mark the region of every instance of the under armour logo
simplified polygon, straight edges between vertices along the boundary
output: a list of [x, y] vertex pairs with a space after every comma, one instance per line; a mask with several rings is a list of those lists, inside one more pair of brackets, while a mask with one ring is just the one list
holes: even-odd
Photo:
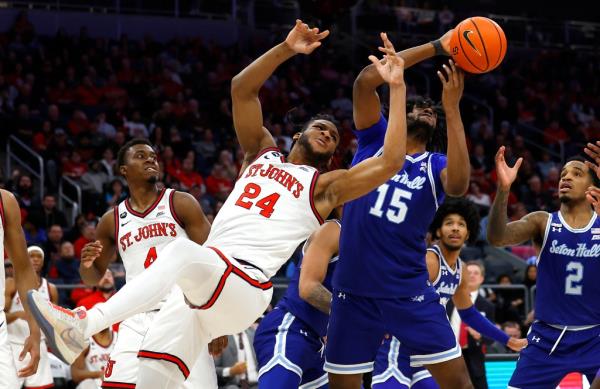
[[562, 231], [562, 227], [552, 227], [552, 232], [560, 232]]
[[339, 292], [338, 294], [338, 298], [344, 299], [344, 301], [346, 297], [345, 293]]
[[532, 339], [533, 342], [540, 343], [538, 342], [542, 339], [539, 337], [533, 336]]
[[411, 301], [416, 302], [423, 302], [424, 300], [424, 295], [418, 295], [420, 296], [415, 296], [411, 297]]
[[420, 167], [420, 172], [426, 172], [427, 170], [427, 163], [425, 162], [421, 162]]
[[300, 333], [305, 336], [309, 336], [308, 335], [307, 331], [301, 330], [299, 330]]

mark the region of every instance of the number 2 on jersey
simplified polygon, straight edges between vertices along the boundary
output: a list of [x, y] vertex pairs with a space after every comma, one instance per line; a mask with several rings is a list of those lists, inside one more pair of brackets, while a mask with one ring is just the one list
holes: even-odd
[[[405, 220], [408, 209], [407, 204], [400, 200], [405, 199], [410, 200], [412, 197], [412, 193], [408, 191], [397, 188], [395, 187], [389, 204], [387, 205], [387, 209], [385, 215], [388, 220], [393, 223], [400, 224]], [[377, 190], [379, 194], [374, 205], [370, 208], [369, 213], [380, 218], [383, 217], [383, 207], [385, 198], [389, 188], [389, 184], [382, 184]]]
[[275, 205], [280, 197], [279, 193], [273, 193], [267, 196], [262, 198], [255, 203], [244, 199], [256, 199], [260, 195], [261, 189], [259, 185], [252, 183], [248, 183], [245, 187], [243, 192], [238, 199], [235, 204], [236, 205], [246, 209], [250, 209], [254, 205], [262, 209], [259, 214], [267, 218], [270, 218], [274, 210]]
[[157, 254], [156, 247], [154, 247], [154, 246], [150, 248], [147, 254], [147, 256], [144, 262], [144, 268], [148, 268], [157, 258]]
[[567, 264], [566, 269], [568, 275], [566, 278], [565, 290], [565, 294], [570, 295], [582, 295], [582, 286], [581, 282], [583, 278], [583, 272], [584, 268], [582, 263], [572, 261]]

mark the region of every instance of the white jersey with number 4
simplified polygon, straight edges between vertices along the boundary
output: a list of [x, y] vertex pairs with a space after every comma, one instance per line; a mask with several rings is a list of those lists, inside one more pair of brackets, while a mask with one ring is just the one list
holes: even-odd
[[164, 189], [159, 193], [155, 202], [143, 213], [135, 211], [129, 204], [129, 198], [119, 204], [114, 213], [115, 222], [116, 242], [126, 273], [127, 282], [138, 275], [146, 268], [151, 265], [166, 245], [179, 237], [188, 237], [174, 210], [174, 202], [175, 189]]
[[214, 220], [205, 246], [211, 246], [234, 258], [246, 261], [261, 269], [267, 277], [271, 278], [289, 258], [300, 243], [305, 240], [323, 222], [314, 205], [313, 194], [319, 173], [315, 168], [305, 165], [297, 165], [285, 162], [283, 155], [275, 148], [269, 148], [262, 151], [258, 156], [241, 174], [232, 192]]
[[[135, 211], [129, 204], [129, 199], [124, 200], [114, 210], [116, 242], [126, 273], [126, 282], [139, 275], [152, 264], [165, 246], [180, 237], [189, 238], [174, 209], [174, 200], [175, 190], [165, 188], [159, 193], [155, 202], [143, 213]], [[159, 309], [161, 304], [168, 298], [168, 294], [156, 308]]]

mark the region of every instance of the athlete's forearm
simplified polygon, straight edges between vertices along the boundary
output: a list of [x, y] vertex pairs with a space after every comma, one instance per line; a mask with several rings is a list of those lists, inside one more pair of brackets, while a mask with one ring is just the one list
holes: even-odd
[[483, 316], [480, 312], [476, 310], [474, 306], [463, 310], [457, 310], [463, 322], [486, 337], [494, 340], [504, 345], [506, 345], [510, 339], [508, 335], [496, 327], [490, 320]]
[[508, 219], [507, 212], [508, 197], [510, 192], [499, 189], [497, 193], [488, 216], [487, 231], [487, 240], [493, 245], [497, 246], [502, 245], [505, 240]]
[[253, 62], [232, 79], [232, 94], [248, 94], [257, 95], [260, 89], [266, 81], [281, 64], [296, 54], [284, 41], [268, 51]]
[[331, 292], [320, 283], [316, 283], [313, 287], [310, 288], [308, 293], [302, 298], [310, 304], [322, 312], [326, 314], [330, 313], [331, 306], [332, 296]]
[[462, 196], [468, 189], [470, 177], [470, 162], [464, 128], [458, 104], [454, 107], [444, 107], [446, 118], [448, 143], [447, 154], [447, 170], [446, 185], [445, 189], [447, 194], [453, 196]]
[[84, 284], [90, 286], [96, 286], [106, 271], [106, 269], [101, 276], [100, 271], [96, 266], [95, 262], [91, 267], [87, 268], [81, 264], [79, 270], [80, 276]]
[[[435, 56], [435, 49], [431, 43], [427, 43], [422, 45], [403, 50], [396, 54], [404, 59], [405, 65], [404, 64], [405, 69], [410, 67], [422, 61]], [[375, 89], [385, 82], [373, 64], [370, 64], [363, 69], [357, 78], [357, 82], [367, 88]]]

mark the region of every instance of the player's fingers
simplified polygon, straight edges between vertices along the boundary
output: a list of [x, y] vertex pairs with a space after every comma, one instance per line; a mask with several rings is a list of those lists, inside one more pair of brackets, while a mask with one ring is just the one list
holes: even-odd
[[312, 43], [308, 46], [308, 52], [310, 52], [321, 46], [322, 43], [317, 41]]
[[446, 85], [448, 81], [447, 81], [446, 77], [442, 74], [442, 72], [438, 70], [436, 73], [438, 77], [444, 86]]
[[524, 158], [520, 157], [515, 164], [513, 168], [513, 170], [518, 171], [523, 161], [523, 159]]
[[330, 32], [329, 30], [325, 30], [315, 36], [317, 36], [317, 39], [321, 40], [329, 36]]
[[586, 147], [590, 149], [597, 154], [600, 154], [600, 144], [599, 142], [595, 142], [598, 144], [596, 144], [589, 142]]
[[457, 69], [453, 60], [451, 58], [449, 61], [450, 71], [453, 83], [456, 85], [458, 84], [458, 74]]
[[498, 150], [495, 157], [496, 162], [500, 162], [503, 158], [505, 146], [501, 146]]
[[368, 58], [374, 65], [378, 70], [380, 70], [382, 66], [381, 62], [382, 61], [375, 56], [374, 55], [370, 55]]
[[585, 161], [585, 163], [588, 167], [589, 168], [597, 174], [600, 169], [600, 167], [589, 161]]

